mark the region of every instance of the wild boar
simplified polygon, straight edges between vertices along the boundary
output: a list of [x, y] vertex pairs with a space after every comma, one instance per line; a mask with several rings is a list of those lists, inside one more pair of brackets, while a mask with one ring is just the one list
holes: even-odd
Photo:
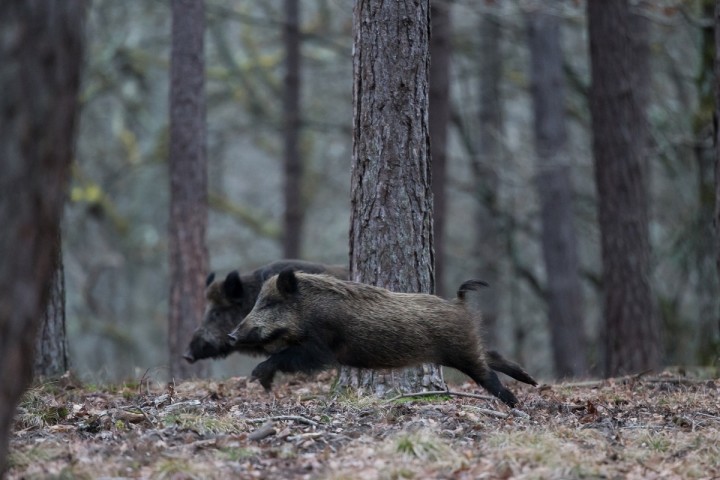
[[476, 280], [467, 281], [460, 286], [455, 299], [447, 300], [428, 294], [395, 293], [382, 288], [338, 279], [325, 275], [311, 275], [285, 270], [265, 282], [253, 309], [229, 336], [236, 347], [259, 348], [270, 344], [275, 352], [251, 373], [268, 390], [276, 372], [309, 372], [339, 365], [361, 368], [399, 368], [424, 363], [435, 363], [455, 368], [471, 377], [474, 381], [511, 407], [517, 404], [516, 396], [502, 385], [493, 368], [532, 385], [537, 383], [518, 365], [507, 361], [497, 353], [486, 354], [481, 342], [477, 322], [465, 307], [465, 293], [487, 284]]
[[215, 280], [215, 274], [211, 273], [206, 280], [206, 291], [207, 307], [202, 323], [195, 331], [186, 351], [183, 356], [190, 363], [207, 358], [223, 358], [236, 351], [253, 355], [269, 354], [265, 347], [233, 347], [227, 336], [252, 309], [264, 281], [283, 270], [290, 268], [307, 273], [324, 273], [342, 278], [348, 278], [348, 268], [341, 265], [327, 265], [299, 260], [280, 260], [261, 267], [248, 274], [240, 275], [238, 271], [231, 271], [224, 280]]

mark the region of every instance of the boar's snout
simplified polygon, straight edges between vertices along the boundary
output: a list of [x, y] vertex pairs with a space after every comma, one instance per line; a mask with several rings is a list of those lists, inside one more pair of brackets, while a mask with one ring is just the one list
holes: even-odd
[[254, 345], [260, 345], [265, 343], [261, 337], [260, 328], [254, 327], [247, 329], [240, 326], [226, 336], [229, 344], [236, 348], [241, 345], [247, 346]]
[[196, 359], [190, 350], [188, 350], [183, 354], [183, 358], [188, 362], [192, 364], [193, 363], [197, 360]]

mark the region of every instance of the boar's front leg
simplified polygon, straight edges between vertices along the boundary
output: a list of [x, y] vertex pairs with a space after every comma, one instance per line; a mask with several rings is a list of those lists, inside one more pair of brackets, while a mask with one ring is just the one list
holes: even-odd
[[335, 363], [334, 357], [330, 351], [321, 346], [309, 343], [294, 345], [272, 355], [266, 360], [256, 366], [251, 375], [251, 381], [257, 379], [267, 392], [271, 389], [272, 384], [275, 374], [279, 371], [285, 373], [295, 373], [299, 372], [310, 373], [326, 369]]

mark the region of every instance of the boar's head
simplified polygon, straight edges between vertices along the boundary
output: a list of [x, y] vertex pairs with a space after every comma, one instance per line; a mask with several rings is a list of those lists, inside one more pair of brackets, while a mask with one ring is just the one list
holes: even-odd
[[243, 285], [237, 270], [228, 274], [224, 281], [214, 281], [214, 272], [209, 275], [206, 282], [206, 296], [207, 304], [205, 314], [201, 324], [194, 333], [187, 350], [183, 356], [190, 363], [206, 358], [224, 357], [236, 350], [227, 336], [242, 320], [252, 307], [245, 298]]
[[301, 300], [298, 287], [298, 281], [293, 270], [288, 269], [269, 279], [264, 283], [253, 309], [228, 337], [236, 347], [240, 346], [255, 347], [260, 346], [270, 353], [276, 352], [298, 341], [298, 334], [301, 330], [300, 319], [300, 308]]

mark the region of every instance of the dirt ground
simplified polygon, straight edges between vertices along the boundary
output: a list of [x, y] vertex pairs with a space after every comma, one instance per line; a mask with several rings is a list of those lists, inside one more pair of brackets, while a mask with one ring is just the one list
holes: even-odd
[[436, 395], [384, 400], [356, 394], [332, 394], [332, 372], [315, 377], [289, 377], [277, 382], [273, 396], [265, 393], [260, 386], [241, 377], [219, 382], [198, 381], [162, 386], [148, 379], [112, 386], [81, 385], [69, 377], [36, 386], [26, 394], [17, 417], [11, 445], [9, 478], [129, 478], [406, 479], [447, 478], [468, 479], [651, 478], [720, 478], [720, 380], [691, 378], [673, 373], [601, 381], [531, 387], [507, 381], [522, 403], [512, 411], [473, 384], [451, 385], [451, 391], [472, 396]]

